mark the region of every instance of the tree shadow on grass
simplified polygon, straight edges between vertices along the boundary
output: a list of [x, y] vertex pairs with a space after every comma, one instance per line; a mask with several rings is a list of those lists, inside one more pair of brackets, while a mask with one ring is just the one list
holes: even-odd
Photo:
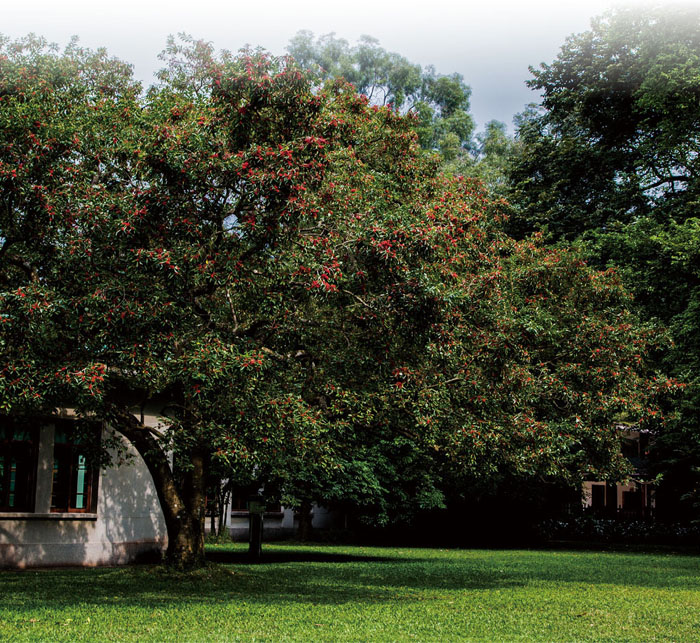
[[214, 551], [217, 562], [195, 572], [177, 572], [161, 566], [136, 566], [124, 568], [62, 569], [0, 573], [0, 595], [12, 597], [12, 613], [36, 610], [58, 610], [79, 605], [89, 608], [145, 608], [149, 609], [194, 608], [227, 604], [290, 605], [296, 604], [337, 605], [352, 603], [362, 605], [403, 601], [423, 601], [457, 592], [476, 592], [517, 588], [537, 583], [553, 588], [573, 583], [578, 584], [673, 589], [700, 589], [696, 559], [685, 557], [599, 554], [583, 552], [491, 551], [442, 552], [396, 550], [395, 557], [387, 550], [377, 551], [376, 555], [290, 548], [286, 551], [267, 551], [264, 564], [245, 564], [246, 551]]
[[455, 570], [451, 575], [443, 571], [426, 574], [421, 565], [430, 565], [430, 561], [392, 559], [387, 557], [328, 555], [291, 551], [287, 553], [270, 554], [269, 564], [215, 564], [192, 573], [176, 572], [162, 566], [135, 566], [128, 568], [67, 569], [61, 568], [36, 571], [5, 572], [0, 575], [0, 595], [13, 596], [13, 613], [37, 610], [55, 610], [80, 605], [90, 608], [133, 608], [163, 609], [202, 606], [226, 603], [277, 605], [305, 604], [324, 605], [391, 603], [397, 600], [426, 600], [420, 593], [426, 589], [456, 589], [478, 591], [520, 584], [519, 580], [493, 576], [488, 570]]
[[289, 551], [263, 551], [261, 558], [257, 560], [252, 560], [247, 551], [208, 550], [206, 554], [207, 561], [220, 564], [248, 565], [253, 564], [257, 565], [308, 562], [323, 563], [397, 563], [396, 558], [373, 555], [355, 555], [330, 552], [322, 552], [290, 549]]

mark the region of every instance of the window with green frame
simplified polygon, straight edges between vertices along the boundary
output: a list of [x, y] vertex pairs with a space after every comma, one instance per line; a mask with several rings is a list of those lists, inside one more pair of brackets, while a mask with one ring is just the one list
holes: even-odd
[[89, 451], [85, 443], [84, 436], [79, 433], [73, 423], [69, 421], [61, 421], [56, 424], [54, 440], [53, 477], [51, 504], [51, 511], [65, 513], [92, 513], [96, 512], [97, 490], [99, 468], [90, 465]]
[[0, 425], [0, 512], [33, 512], [34, 507], [37, 461], [38, 430], [3, 421]]

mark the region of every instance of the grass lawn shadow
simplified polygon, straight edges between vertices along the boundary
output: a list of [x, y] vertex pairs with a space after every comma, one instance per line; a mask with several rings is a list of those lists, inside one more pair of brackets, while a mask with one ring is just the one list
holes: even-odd
[[260, 560], [251, 560], [247, 550], [215, 550], [209, 549], [206, 554], [207, 561], [215, 563], [241, 565], [253, 564], [257, 565], [306, 562], [323, 563], [396, 563], [395, 557], [372, 555], [357, 555], [335, 552], [310, 551], [305, 549], [273, 550], [268, 550], [264, 548]]

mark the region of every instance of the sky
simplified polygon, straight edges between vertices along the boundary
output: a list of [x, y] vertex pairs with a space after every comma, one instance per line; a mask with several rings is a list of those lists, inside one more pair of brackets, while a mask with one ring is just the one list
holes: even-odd
[[[111, 0], [107, 3], [100, 0], [0, 0], [0, 32], [14, 39], [33, 32], [63, 46], [75, 34], [85, 47], [106, 47], [110, 53], [134, 65], [134, 74], [148, 86], [160, 65], [156, 55], [163, 49], [168, 35], [183, 32], [211, 42], [217, 47], [235, 51], [246, 45], [261, 46], [275, 54], [283, 54], [291, 37], [302, 28], [320, 35], [332, 32], [352, 43], [365, 34], [378, 38], [382, 46], [424, 66], [432, 63], [440, 74], [460, 73], [472, 88], [471, 109], [479, 130], [491, 119], [503, 121], [511, 128], [513, 116], [539, 97], [524, 85], [529, 76], [528, 66], [552, 61], [568, 35], [587, 30], [591, 18], [621, 3], [613, 0], [588, 0], [584, 3], [567, 0], [403, 0], [353, 0], [342, 2], [327, 0]], [[624, 4], [641, 5], [633, 0]]]

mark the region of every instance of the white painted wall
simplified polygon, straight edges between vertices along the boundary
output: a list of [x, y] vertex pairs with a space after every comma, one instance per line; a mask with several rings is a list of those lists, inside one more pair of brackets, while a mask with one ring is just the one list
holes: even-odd
[[147, 555], [159, 555], [167, 543], [166, 528], [152, 479], [144, 462], [132, 448], [127, 448], [134, 456], [127, 464], [100, 471], [96, 514], [50, 514], [51, 478], [53, 451], [53, 425], [40, 428], [39, 460], [36, 495], [35, 514], [0, 514], [0, 567], [21, 567], [71, 565], [113, 565], [131, 562]]
[[[298, 526], [298, 522], [293, 509], [282, 507], [282, 512], [269, 512], [264, 514], [263, 526], [264, 532], [263, 539], [274, 540], [294, 537]], [[249, 536], [249, 518], [247, 512], [231, 511], [228, 520], [228, 526], [232, 539], [236, 541], [247, 541]], [[314, 505], [312, 509], [312, 528], [317, 529], [327, 529], [333, 526], [334, 514], [324, 507]]]

